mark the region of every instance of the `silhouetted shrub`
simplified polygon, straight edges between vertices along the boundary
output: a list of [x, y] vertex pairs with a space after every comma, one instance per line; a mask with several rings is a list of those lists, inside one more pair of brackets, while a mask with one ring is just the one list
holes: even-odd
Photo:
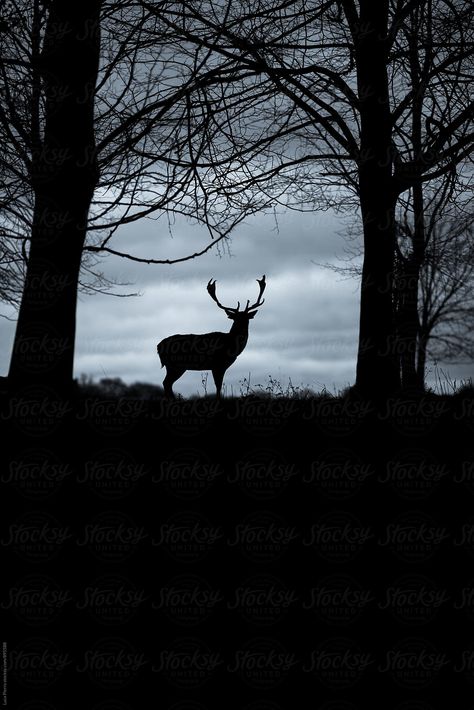
[[117, 399], [121, 398], [147, 400], [152, 400], [160, 398], [164, 396], [164, 392], [162, 387], [154, 384], [138, 382], [128, 385], [120, 378], [102, 378], [96, 383], [92, 377], [84, 374], [79, 378], [78, 385], [80, 396], [85, 397], [99, 397], [109, 399]]

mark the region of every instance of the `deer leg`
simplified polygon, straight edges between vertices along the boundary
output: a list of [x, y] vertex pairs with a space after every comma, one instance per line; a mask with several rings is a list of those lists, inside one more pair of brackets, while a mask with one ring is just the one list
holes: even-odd
[[216, 388], [216, 397], [219, 398], [221, 397], [221, 389], [225, 370], [219, 370], [212, 370], [212, 373]]
[[163, 381], [164, 392], [166, 397], [174, 398], [174, 394], [172, 388], [173, 383], [179, 379], [183, 375], [186, 370], [183, 368], [171, 367], [167, 366], [167, 373]]

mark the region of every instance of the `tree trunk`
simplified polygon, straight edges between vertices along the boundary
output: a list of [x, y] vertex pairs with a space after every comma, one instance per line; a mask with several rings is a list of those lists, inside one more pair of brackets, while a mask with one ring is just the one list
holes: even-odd
[[86, 236], [87, 218], [98, 175], [95, 153], [93, 112], [94, 108], [94, 92], [99, 66], [99, 25], [101, 0], [53, 0], [50, 7], [42, 53], [38, 59], [46, 100], [43, 138], [32, 156], [32, 183], [35, 196], [35, 205], [25, 286], [20, 307], [9, 374], [10, 385], [15, 389], [29, 385], [48, 385], [60, 393], [68, 392], [72, 383], [77, 292], [82, 250]]
[[386, 70], [387, 48], [388, 0], [360, 0], [360, 25], [356, 40], [356, 55], [361, 126], [361, 153], [359, 161], [359, 185], [364, 234], [364, 256], [361, 289], [359, 343], [356, 384], [357, 389], [371, 396], [384, 396], [398, 388], [400, 383], [400, 375], [395, 350], [395, 337], [392, 289], [395, 247], [395, 206], [397, 197], [392, 180], [392, 133], [387, 74]]
[[356, 385], [358, 390], [370, 396], [385, 396], [400, 388], [400, 373], [397, 354], [397, 344], [395, 335], [392, 296], [393, 261], [394, 240], [389, 232], [394, 231], [389, 227], [383, 228], [383, 220], [393, 220], [394, 205], [378, 209], [371, 195], [363, 204], [362, 213], [364, 221], [364, 257], [361, 287], [359, 341]]
[[413, 92], [412, 107], [412, 119], [411, 134], [414, 154], [413, 169], [413, 183], [412, 190], [414, 225], [412, 233], [412, 252], [406, 266], [403, 305], [400, 321], [401, 367], [402, 383], [403, 388], [419, 388], [420, 384], [416, 363], [419, 333], [418, 297], [421, 266], [425, 259], [425, 216], [422, 177], [422, 158], [423, 144], [422, 133], [423, 111], [423, 93], [420, 86], [420, 71], [415, 28], [419, 25], [419, 20], [416, 7], [412, 13], [412, 26], [413, 30], [410, 39], [410, 67], [411, 87]]
[[417, 386], [424, 390], [425, 386], [426, 366], [428, 339], [422, 332], [419, 338], [418, 342], [417, 365]]
[[419, 389], [419, 380], [417, 375], [416, 362], [418, 343], [419, 324], [418, 311], [418, 297], [420, 266], [416, 257], [412, 255], [408, 260], [404, 271], [402, 286], [404, 291], [403, 298], [403, 304], [400, 315], [400, 322], [398, 342], [401, 360], [401, 370], [402, 388]]

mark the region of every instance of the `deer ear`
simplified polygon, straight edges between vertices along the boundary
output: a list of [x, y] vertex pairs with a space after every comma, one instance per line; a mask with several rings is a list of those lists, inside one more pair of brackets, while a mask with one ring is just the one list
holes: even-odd
[[248, 317], [249, 319], [253, 319], [258, 311], [255, 311], [250, 313], [249, 312]]
[[227, 313], [227, 317], [232, 320], [235, 320], [234, 314], [230, 313]]

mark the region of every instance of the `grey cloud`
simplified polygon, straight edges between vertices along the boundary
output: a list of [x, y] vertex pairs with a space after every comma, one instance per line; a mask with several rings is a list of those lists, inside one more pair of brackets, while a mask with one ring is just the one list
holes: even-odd
[[[280, 272], [283, 265], [287, 268], [311, 264], [311, 260], [322, 261], [334, 259], [343, 252], [344, 240], [337, 232], [340, 224], [332, 213], [306, 214], [288, 212], [278, 217], [279, 232], [276, 230], [274, 218], [269, 214], [256, 216], [238, 227], [228, 245], [229, 254], [224, 246], [221, 257], [215, 250], [191, 261], [170, 265], [141, 265], [113, 257], [107, 260], [107, 272], [122, 280], [134, 280], [139, 289], [149, 283], [166, 282], [171, 284], [192, 278], [200, 279], [205, 283], [212, 277], [228, 280], [253, 279], [264, 273], [268, 275]], [[173, 238], [169, 234], [166, 220], [145, 220], [137, 224], [124, 227], [114, 240], [114, 248], [127, 250], [138, 256], [146, 258], [178, 258], [203, 248], [210, 240], [206, 230], [198, 225], [192, 224], [182, 218], [177, 220], [172, 229]]]

